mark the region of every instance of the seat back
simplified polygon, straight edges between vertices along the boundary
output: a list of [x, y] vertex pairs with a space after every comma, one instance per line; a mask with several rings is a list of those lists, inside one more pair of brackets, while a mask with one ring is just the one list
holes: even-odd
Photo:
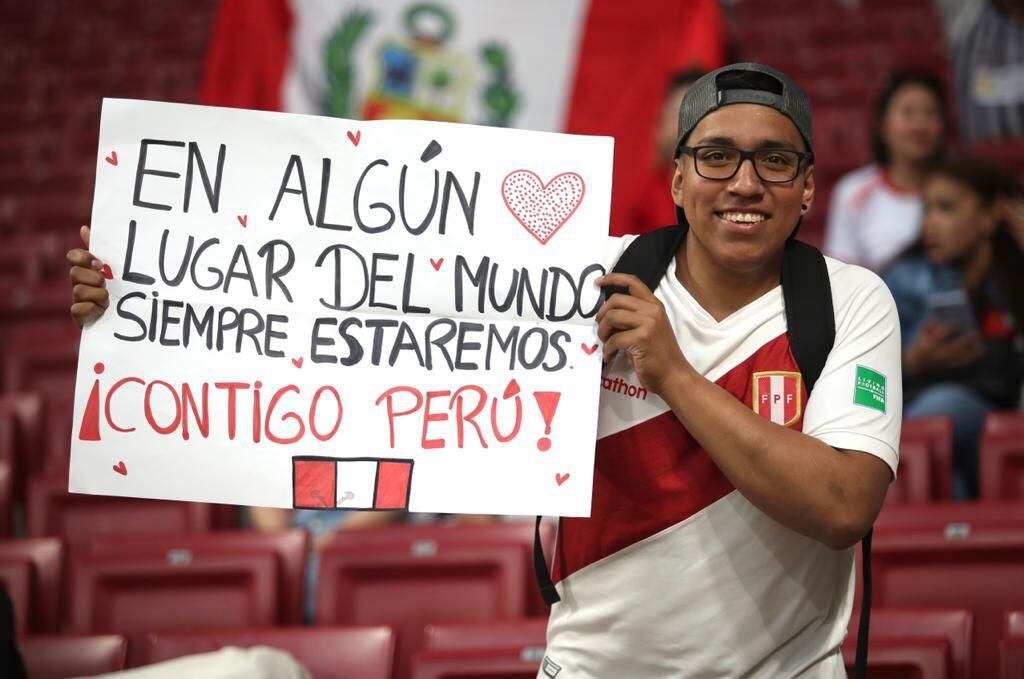
[[[947, 679], [951, 677], [948, 641], [938, 638], [893, 639], [870, 640], [869, 644], [867, 667], [867, 676], [873, 679]], [[843, 645], [843, 656], [847, 673], [852, 675], [855, 661], [855, 647]]]
[[920, 440], [901, 441], [899, 465], [897, 478], [890, 484], [885, 500], [887, 504], [902, 504], [927, 502], [939, 499], [933, 496], [937, 487], [936, 476], [937, 470], [933, 469], [934, 460], [929, 443]]
[[986, 419], [985, 427], [979, 447], [980, 496], [985, 500], [1008, 500], [1013, 499], [1024, 500], [1024, 414], [1016, 411], [1008, 412], [991, 412]]
[[953, 461], [952, 444], [952, 422], [949, 417], [942, 416], [903, 420], [901, 430], [901, 452], [905, 444], [924, 443], [931, 453], [932, 489], [930, 500], [946, 500], [951, 497], [952, 487], [952, 465]]
[[415, 654], [412, 665], [411, 679], [524, 679], [535, 679], [543, 659], [530, 655], [524, 655], [517, 650], [505, 648], [491, 649], [480, 649], [439, 651], [422, 651]]
[[0, 541], [0, 581], [7, 589], [12, 601], [17, 627], [20, 633], [37, 633], [41, 634], [56, 633], [58, 625], [58, 607], [60, 599], [61, 577], [63, 567], [64, 549], [60, 540], [55, 538], [32, 538]]
[[33, 679], [63, 679], [70, 677], [90, 676], [123, 670], [126, 666], [127, 640], [123, 635], [100, 635], [32, 636], [21, 639], [18, 644], [29, 677]]
[[1020, 679], [1024, 674], [1024, 639], [1020, 638], [1012, 638], [1004, 640], [1000, 643], [999, 652], [999, 675], [1000, 679]]
[[390, 679], [394, 662], [395, 642], [394, 632], [386, 626], [346, 627], [319, 626], [315, 627], [287, 627], [227, 630], [167, 631], [149, 635], [145, 664], [163, 661], [187, 655], [214, 651], [226, 646], [247, 647], [264, 645], [286, 651], [306, 667], [314, 677], [336, 677], [340, 679]]
[[[871, 612], [870, 642], [900, 640], [907, 641], [942, 639], [947, 643], [949, 651], [949, 662], [948, 674], [951, 679], [968, 679], [970, 675], [973, 634], [973, 617], [970, 611], [965, 609], [919, 608], [884, 608], [874, 607]], [[848, 626], [848, 631], [844, 644], [844, 650], [855, 651], [857, 638], [858, 611], [853, 611]]]

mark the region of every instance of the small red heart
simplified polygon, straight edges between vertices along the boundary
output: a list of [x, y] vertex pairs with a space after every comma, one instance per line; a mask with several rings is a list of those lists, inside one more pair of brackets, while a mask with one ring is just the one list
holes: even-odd
[[431, 257], [430, 262], [435, 271], [439, 270], [444, 261], [443, 257], [436, 260]]
[[291, 361], [295, 367], [300, 368], [302, 367], [304, 359], [303, 357], [300, 357], [296, 359], [291, 359]]
[[592, 355], [599, 348], [599, 344], [588, 345], [584, 343], [580, 346], [587, 355]]
[[113, 272], [108, 264], [103, 264], [100, 271], [105, 279], [110, 280], [113, 278]]
[[350, 131], [347, 132], [347, 136], [354, 146], [358, 146], [360, 142], [361, 136], [361, 131], [357, 130], [354, 134]]
[[113, 166], [118, 166], [118, 160], [116, 151], [112, 151], [110, 155], [105, 158], [106, 162]]
[[118, 465], [113, 465], [112, 468], [114, 471], [124, 476], [128, 475], [127, 474], [127, 469], [124, 461], [119, 461]]
[[245, 215], [240, 215], [236, 216], [237, 219], [243, 228], [247, 227], [247, 214]]
[[555, 478], [557, 485], [561, 486], [570, 476], [569, 472], [564, 474], [556, 474]]

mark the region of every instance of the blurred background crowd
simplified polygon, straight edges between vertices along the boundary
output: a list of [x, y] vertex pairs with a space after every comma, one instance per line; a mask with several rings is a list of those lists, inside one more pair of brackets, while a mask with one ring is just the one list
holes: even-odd
[[264, 643], [290, 651], [318, 676], [400, 677], [534, 676], [543, 644], [543, 608], [531, 583], [533, 524], [489, 518], [257, 509], [73, 495], [66, 493], [78, 330], [70, 320], [65, 252], [78, 244], [78, 226], [89, 222], [102, 97], [124, 97], [367, 118], [423, 118], [616, 137], [611, 233], [639, 233], [675, 221], [669, 190], [679, 100], [697, 76], [727, 62], [757, 60], [793, 76], [813, 100], [816, 197], [799, 235], [837, 259], [866, 266], [881, 275], [896, 300], [902, 325], [905, 423], [899, 474], [878, 524], [872, 662], [889, 677], [1024, 677], [1024, 416], [1020, 411], [1024, 362], [1024, 1], [1008, 0], [579, 0], [496, 3], [462, 0], [179, 0], [175, 2], [0, 0], [0, 295], [0, 568], [30, 676], [53, 677], [113, 670], [225, 646]]

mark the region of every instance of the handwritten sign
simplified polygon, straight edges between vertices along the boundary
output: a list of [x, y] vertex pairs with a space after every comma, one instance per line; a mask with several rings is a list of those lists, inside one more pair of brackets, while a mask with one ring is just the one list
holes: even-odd
[[111, 305], [81, 336], [69, 488], [75, 492], [268, 506], [583, 516], [589, 515], [600, 364], [593, 318], [601, 302], [594, 280], [603, 273], [611, 187], [612, 139], [416, 121], [360, 121], [108, 98], [103, 104], [90, 249], [102, 261]]

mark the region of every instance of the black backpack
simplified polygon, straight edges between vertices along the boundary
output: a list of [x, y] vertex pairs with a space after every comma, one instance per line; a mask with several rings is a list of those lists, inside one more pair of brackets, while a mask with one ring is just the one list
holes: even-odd
[[[835, 340], [835, 318], [829, 276], [824, 258], [819, 249], [790, 237], [786, 244], [783, 259], [781, 281], [790, 346], [809, 394], [822, 371]], [[636, 275], [652, 292], [657, 288], [688, 229], [686, 223], [664, 227], [642, 234], [632, 241], [617, 261], [612, 271]], [[871, 601], [871, 530], [862, 538], [862, 595], [854, 676], [859, 679], [865, 678]], [[561, 601], [552, 581], [542, 549], [539, 530], [541, 519], [538, 515], [536, 522], [534, 546], [534, 564], [536, 576], [543, 599], [549, 606]], [[607, 285], [603, 292], [609, 297], [616, 292], [627, 293], [624, 289]], [[829, 309], [832, 313], [822, 313], [822, 309]]]

